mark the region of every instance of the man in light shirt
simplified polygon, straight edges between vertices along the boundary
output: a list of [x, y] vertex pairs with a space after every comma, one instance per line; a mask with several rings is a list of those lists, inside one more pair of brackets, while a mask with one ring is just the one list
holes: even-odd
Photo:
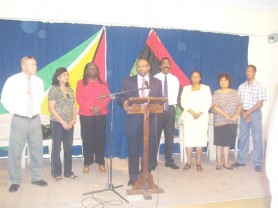
[[[163, 114], [159, 114], [158, 125], [158, 129], [157, 148], [156, 152], [158, 152], [162, 130], [164, 131], [165, 143], [165, 149], [164, 154], [165, 162], [165, 166], [174, 169], [180, 169], [175, 163], [172, 157], [173, 147], [174, 130], [175, 124], [175, 109], [177, 102], [179, 91], [179, 79], [170, 73], [171, 67], [171, 63], [169, 58], [166, 57], [161, 59], [159, 69], [160, 67], [161, 72], [153, 76], [158, 79], [162, 82], [162, 89], [164, 97], [168, 97], [168, 103], [165, 104]], [[157, 162], [155, 156], [154, 160], [155, 160], [153, 169], [155, 169]]]
[[43, 143], [41, 126], [40, 115], [40, 106], [43, 100], [44, 94], [44, 88], [42, 80], [35, 75], [37, 71], [37, 67], [35, 58], [31, 56], [24, 56], [21, 60], [21, 64], [22, 72], [9, 77], [3, 87], [1, 101], [6, 110], [11, 114], [13, 114], [11, 125], [11, 130], [9, 142], [8, 159], [8, 171], [11, 183], [9, 190], [9, 192], [17, 192], [22, 181], [21, 170], [21, 161], [22, 153], [27, 140], [28, 150], [30, 153], [31, 171], [31, 183], [40, 186], [47, 186], [48, 184], [42, 179], [43, 169]]
[[241, 100], [242, 100], [243, 110], [241, 113], [240, 122], [239, 129], [240, 127], [239, 144], [239, 152], [240, 156], [238, 162], [232, 165], [235, 167], [245, 166], [247, 162], [249, 145], [250, 134], [250, 130], [251, 132], [253, 144], [253, 165], [256, 172], [261, 172], [262, 161], [263, 157], [262, 120], [262, 114], [261, 109], [266, 98], [266, 90], [264, 86], [259, 82], [255, 79], [257, 68], [253, 65], [248, 65], [246, 69], [246, 82], [240, 85], [238, 90]]

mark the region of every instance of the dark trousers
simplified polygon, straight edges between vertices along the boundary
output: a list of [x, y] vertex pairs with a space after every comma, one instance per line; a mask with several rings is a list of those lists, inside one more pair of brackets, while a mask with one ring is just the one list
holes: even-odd
[[155, 147], [156, 147], [155, 154], [153, 159], [155, 164], [157, 163], [157, 156], [159, 148], [160, 140], [162, 132], [163, 129], [164, 133], [165, 143], [165, 148], [164, 153], [165, 163], [172, 163], [173, 161], [172, 157], [173, 149], [174, 128], [175, 126], [175, 107], [172, 105], [171, 104], [168, 111], [164, 111], [163, 113], [158, 115], [159, 116], [158, 123], [158, 134]]
[[84, 165], [89, 165], [94, 163], [95, 162], [99, 164], [103, 164], [105, 163], [104, 158], [105, 147], [106, 135], [106, 115], [90, 116], [84, 116], [80, 115], [81, 134], [82, 140], [83, 149]]
[[[143, 126], [142, 128], [138, 128], [138, 132], [136, 135], [132, 136], [128, 136], [128, 162], [129, 176], [131, 180], [136, 181], [137, 179], [137, 177], [140, 172], [139, 166], [140, 154], [142, 149], [143, 135]], [[148, 161], [148, 172], [151, 172], [153, 165], [153, 158], [155, 154], [155, 152], [153, 151], [155, 143], [155, 138], [153, 137], [149, 137], [149, 142]], [[143, 164], [141, 162], [141, 169]]]
[[61, 124], [59, 122], [51, 121], [51, 126], [53, 138], [52, 151], [51, 162], [51, 166], [52, 176], [54, 177], [61, 176], [62, 174], [62, 167], [60, 155], [61, 149], [61, 145], [63, 142], [64, 156], [64, 177], [68, 177], [72, 175], [72, 152], [73, 134], [74, 128], [68, 129], [70, 130], [65, 130]]

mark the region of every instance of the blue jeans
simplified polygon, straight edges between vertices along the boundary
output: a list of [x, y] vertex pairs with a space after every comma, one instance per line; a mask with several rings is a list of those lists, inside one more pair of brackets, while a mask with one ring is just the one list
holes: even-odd
[[258, 110], [248, 115], [252, 118], [252, 122], [247, 123], [244, 119], [244, 118], [240, 117], [240, 127], [239, 148], [239, 155], [240, 153], [239, 163], [243, 164], [247, 163], [249, 147], [250, 133], [250, 129], [251, 131], [252, 138], [253, 144], [253, 156], [252, 154], [253, 160], [253, 165], [256, 166], [261, 166], [262, 164], [263, 152], [262, 129], [262, 115], [261, 110]]
[[29, 119], [18, 117], [14, 115], [11, 122], [11, 130], [9, 143], [8, 156], [8, 170], [10, 179], [12, 184], [20, 184], [22, 181], [21, 170], [21, 166], [22, 152], [27, 140], [28, 150], [30, 154], [31, 178], [32, 181], [37, 181], [42, 179], [43, 169], [43, 145], [41, 125], [40, 117], [38, 116], [33, 119]]
[[51, 168], [52, 176], [54, 177], [61, 176], [62, 174], [62, 165], [60, 155], [61, 149], [61, 145], [63, 142], [64, 156], [64, 176], [67, 177], [71, 176], [73, 174], [72, 169], [72, 152], [73, 134], [74, 128], [68, 129], [70, 130], [65, 130], [61, 124], [59, 122], [51, 121], [51, 125], [53, 141], [52, 148], [51, 164]]

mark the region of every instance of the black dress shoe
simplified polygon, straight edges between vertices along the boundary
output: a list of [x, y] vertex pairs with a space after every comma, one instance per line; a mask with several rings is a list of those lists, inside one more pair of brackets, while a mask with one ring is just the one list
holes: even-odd
[[258, 172], [262, 172], [261, 166], [255, 166], [255, 171]]
[[21, 186], [18, 184], [12, 184], [9, 189], [9, 192], [17, 192], [19, 187]]
[[35, 185], [42, 186], [46, 186], [49, 184], [47, 182], [43, 180], [38, 180], [40, 181], [32, 181], [31, 183]]
[[234, 163], [232, 166], [236, 168], [236, 167], [245, 166], [245, 164], [243, 164], [236, 162], [238, 163]]
[[135, 184], [135, 182], [137, 181], [135, 181], [131, 179], [129, 180], [127, 185], [130, 186], [136, 185]]
[[173, 161], [173, 163], [169, 163], [171, 164], [167, 163], [164, 165], [167, 167], [169, 167], [173, 169], [179, 169], [179, 165], [178, 167]]
[[154, 163], [152, 167], [152, 170], [155, 170], [157, 166], [157, 163]]

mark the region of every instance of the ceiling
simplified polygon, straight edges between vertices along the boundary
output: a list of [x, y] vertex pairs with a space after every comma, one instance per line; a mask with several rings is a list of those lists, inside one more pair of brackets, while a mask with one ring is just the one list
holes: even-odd
[[226, 6], [230, 6], [242, 8], [248, 9], [265, 10], [269, 10], [278, 9], [278, 0], [198, 0], [198, 1], [202, 2], [206, 1], [204, 2], [215, 4]]

